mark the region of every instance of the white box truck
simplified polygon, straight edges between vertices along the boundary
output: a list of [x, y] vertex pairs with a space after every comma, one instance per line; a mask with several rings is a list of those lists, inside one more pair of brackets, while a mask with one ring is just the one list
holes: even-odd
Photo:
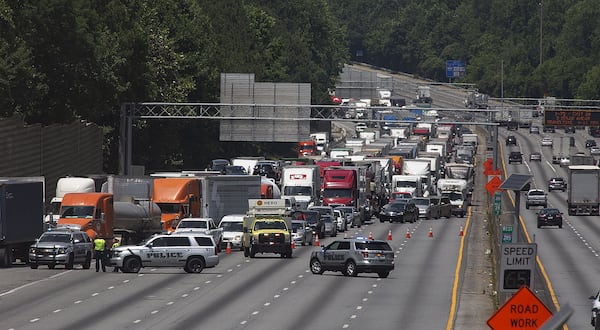
[[300, 208], [305, 209], [313, 205], [318, 205], [320, 198], [320, 189], [321, 185], [320, 178], [320, 169], [319, 165], [293, 165], [291, 166], [286, 166], [282, 168], [281, 183], [282, 198], [290, 197], [294, 197]]

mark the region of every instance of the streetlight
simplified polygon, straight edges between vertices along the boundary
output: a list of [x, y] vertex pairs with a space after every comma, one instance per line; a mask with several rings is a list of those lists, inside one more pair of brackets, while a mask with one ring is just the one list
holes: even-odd
[[539, 47], [539, 63], [541, 66], [543, 59], [543, 42], [542, 44], [543, 38], [543, 0], [540, 0], [539, 4], [540, 12], [540, 28]]

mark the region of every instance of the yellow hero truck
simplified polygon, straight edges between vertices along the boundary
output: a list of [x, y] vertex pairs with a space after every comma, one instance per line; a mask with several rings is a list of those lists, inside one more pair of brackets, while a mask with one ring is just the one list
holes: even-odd
[[291, 218], [286, 215], [285, 200], [281, 199], [249, 199], [249, 210], [243, 221], [243, 236], [242, 243], [245, 257], [255, 258], [256, 253], [271, 253], [280, 254], [282, 258], [292, 258], [292, 233]]

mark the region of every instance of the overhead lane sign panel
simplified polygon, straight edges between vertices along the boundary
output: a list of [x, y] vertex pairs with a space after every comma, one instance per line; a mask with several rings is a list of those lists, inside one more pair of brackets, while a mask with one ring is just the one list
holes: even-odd
[[565, 126], [600, 126], [600, 110], [544, 110], [544, 125]]
[[466, 72], [465, 70], [466, 64], [466, 62], [462, 60], [447, 60], [446, 63], [446, 77], [449, 78], [457, 78], [464, 77]]

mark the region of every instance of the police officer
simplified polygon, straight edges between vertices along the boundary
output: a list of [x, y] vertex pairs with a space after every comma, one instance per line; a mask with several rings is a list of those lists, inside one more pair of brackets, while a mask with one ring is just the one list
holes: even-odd
[[102, 271], [106, 273], [105, 260], [105, 256], [106, 242], [103, 238], [97, 237], [94, 240], [94, 251], [96, 262], [96, 272], [99, 272], [100, 265], [101, 263]]
[[[115, 238], [113, 243], [111, 249], [113, 249], [120, 246], [120, 243], [118, 239], [116, 238]], [[115, 266], [113, 270], [113, 272], [118, 272], [119, 270], [117, 266]]]

